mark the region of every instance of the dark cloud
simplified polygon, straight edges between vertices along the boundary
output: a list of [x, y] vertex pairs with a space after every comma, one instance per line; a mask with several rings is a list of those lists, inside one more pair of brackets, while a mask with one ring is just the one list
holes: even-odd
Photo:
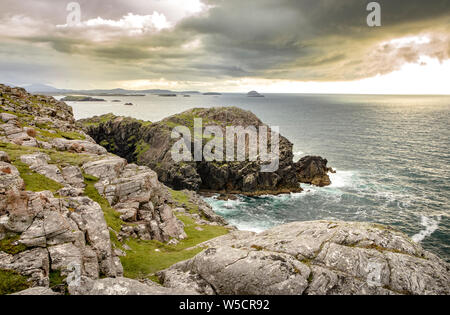
[[[399, 68], [406, 62], [418, 62], [421, 54], [442, 60], [450, 58], [450, 0], [380, 0], [382, 11], [382, 28], [369, 28], [366, 23], [368, 0], [203, 0], [210, 8], [207, 12], [182, 19], [173, 28], [130, 36], [126, 31], [105, 25], [81, 28], [58, 28], [53, 26], [65, 23], [66, 2], [58, 0], [3, 0], [4, 6], [9, 9], [0, 13], [0, 20], [5, 21], [16, 15], [28, 16], [40, 22], [35, 28], [42, 30], [42, 34], [0, 34], [0, 36], [34, 45], [44, 45], [62, 54], [82, 56], [96, 62], [100, 70], [128, 79], [154, 79], [205, 81], [247, 77], [276, 79], [330, 81], [359, 79], [390, 72]], [[139, 0], [122, 1], [114, 0], [80, 0], [84, 21], [100, 16], [104, 19], [118, 20], [130, 12], [139, 15], [148, 15], [156, 11], [164, 13], [169, 19], [180, 19], [184, 14], [180, 8], [163, 11], [168, 2]], [[428, 35], [429, 42], [418, 43], [413, 41], [397, 44], [389, 43], [391, 39], [417, 35]], [[122, 72], [110, 70], [111, 64]], [[105, 36], [101, 41], [96, 38], [99, 34]]]

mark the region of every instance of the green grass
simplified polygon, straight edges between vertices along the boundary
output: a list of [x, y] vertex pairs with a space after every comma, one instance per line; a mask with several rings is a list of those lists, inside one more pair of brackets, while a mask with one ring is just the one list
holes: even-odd
[[92, 126], [98, 126], [101, 124], [105, 123], [114, 119], [118, 117], [111, 113], [110, 113], [99, 116], [96, 116], [89, 119], [89, 121], [85, 120], [87, 119], [81, 120], [81, 122], [82, 124], [87, 127]]
[[135, 151], [134, 152], [137, 159], [144, 153], [148, 151], [150, 149], [150, 145], [142, 140], [141, 140], [137, 142]]
[[108, 201], [100, 195], [94, 185], [98, 182], [98, 178], [84, 173], [84, 182], [86, 185], [85, 191], [85, 195], [87, 196], [100, 205], [103, 211], [107, 225], [117, 232], [121, 231], [121, 227], [124, 222], [120, 218], [120, 213], [111, 207]]
[[20, 239], [20, 235], [16, 234], [7, 234], [6, 237], [1, 240], [0, 241], [0, 251], [4, 252], [8, 254], [13, 255], [17, 254], [26, 250], [28, 248], [24, 245], [19, 243], [15, 244]]
[[0, 150], [7, 152], [12, 161], [13, 160], [19, 159], [21, 155], [30, 154], [32, 154], [40, 151], [38, 148], [22, 146], [10, 143], [0, 142]]
[[65, 186], [52, 180], [45, 176], [40, 174], [33, 171], [24, 163], [17, 160], [12, 163], [19, 171], [21, 176], [25, 183], [25, 190], [36, 192], [49, 190], [54, 193]]
[[10, 294], [24, 290], [29, 288], [30, 286], [27, 280], [27, 277], [21, 275], [13, 271], [5, 270], [0, 270], [0, 295], [5, 295]]
[[169, 189], [169, 193], [170, 192], [172, 197], [175, 202], [176, 206], [180, 207], [184, 207], [189, 213], [194, 214], [200, 214], [198, 206], [190, 201], [189, 197], [186, 193], [182, 191], [178, 191], [171, 189]]
[[9, 143], [0, 142], [0, 150], [4, 151], [8, 154], [12, 161], [20, 160], [20, 156], [40, 152], [48, 154], [51, 159], [49, 162], [51, 164], [68, 164], [72, 165], [79, 166], [94, 159], [95, 158], [88, 154], [79, 153], [61, 152], [61, 151], [41, 149], [32, 147], [27, 147]]
[[81, 153], [77, 153], [63, 152], [51, 150], [44, 150], [43, 152], [48, 154], [49, 155], [51, 159], [49, 163], [54, 164], [68, 164], [76, 166], [82, 166], [82, 165], [95, 159], [95, 158], [88, 154]]
[[[203, 250], [202, 248], [188, 249], [198, 244], [208, 240], [229, 233], [225, 227], [217, 226], [201, 225], [202, 231], [198, 231], [195, 227], [200, 226], [195, 224], [194, 220], [186, 216], [179, 216], [179, 218], [185, 225], [185, 231], [188, 236], [187, 239], [181, 241], [176, 245], [167, 245], [154, 240], [149, 241], [130, 239], [125, 243], [132, 249], [128, 251], [126, 256], [120, 258], [124, 269], [124, 276], [135, 279], [148, 278], [156, 282], [155, 273], [169, 267], [178, 262], [192, 258], [197, 254]], [[154, 250], [159, 248], [159, 252]]]
[[[72, 131], [68, 132], [65, 132], [56, 130], [49, 128], [44, 129], [31, 127], [29, 128], [34, 128], [39, 133], [40, 137], [37, 139], [43, 141], [47, 140], [42, 137], [49, 138], [64, 138], [68, 140], [85, 140], [86, 138], [85, 136], [77, 132]], [[49, 130], [53, 130], [56, 132], [54, 133], [50, 132]]]
[[51, 270], [49, 274], [49, 287], [52, 288], [65, 284], [64, 279], [66, 278], [62, 275], [60, 270]]

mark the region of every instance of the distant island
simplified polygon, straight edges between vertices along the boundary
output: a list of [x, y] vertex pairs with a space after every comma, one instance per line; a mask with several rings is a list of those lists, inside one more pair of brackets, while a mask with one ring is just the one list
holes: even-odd
[[126, 93], [95, 93], [90, 95], [99, 96], [107, 96], [124, 97], [124, 96], [127, 97], [131, 96], [134, 97], [143, 97], [147, 95], [143, 94], [138, 94], [130, 93], [132, 94]]
[[203, 93], [203, 95], [223, 95], [221, 93], [213, 92], [205, 92], [207, 93]]
[[133, 106], [133, 103], [126, 103], [123, 105], [129, 106]]
[[106, 100], [102, 99], [95, 98], [88, 96], [67, 96], [63, 98], [62, 97], [61, 101], [68, 102], [103, 102]]
[[158, 94], [158, 96], [163, 97], [177, 97], [177, 94], [170, 93], [166, 93], [164, 94]]
[[247, 93], [247, 96], [250, 97], [263, 97], [265, 96], [261, 94], [256, 91], [251, 91]]

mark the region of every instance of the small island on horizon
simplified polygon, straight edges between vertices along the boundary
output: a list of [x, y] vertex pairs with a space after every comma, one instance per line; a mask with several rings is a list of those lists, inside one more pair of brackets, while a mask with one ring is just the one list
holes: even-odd
[[261, 94], [256, 91], [251, 91], [247, 93], [247, 96], [250, 97], [265, 97], [265, 96]]

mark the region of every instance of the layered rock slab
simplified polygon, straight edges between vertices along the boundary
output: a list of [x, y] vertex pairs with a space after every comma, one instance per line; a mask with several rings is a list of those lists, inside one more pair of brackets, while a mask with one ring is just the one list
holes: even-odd
[[426, 251], [402, 233], [376, 224], [320, 221], [297, 222], [277, 227], [259, 234], [238, 231], [202, 244], [207, 249], [193, 258], [177, 264], [159, 274], [164, 286], [189, 288], [203, 294], [380, 294], [450, 294], [450, 266], [435, 255]]

